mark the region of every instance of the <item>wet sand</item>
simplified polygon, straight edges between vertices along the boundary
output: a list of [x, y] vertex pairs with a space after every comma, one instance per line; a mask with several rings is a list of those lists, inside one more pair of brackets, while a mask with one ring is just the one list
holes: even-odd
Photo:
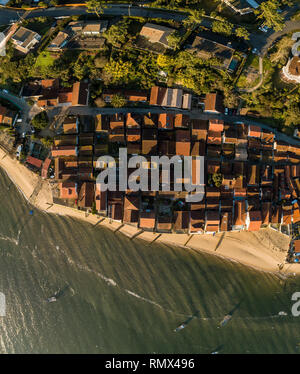
[[248, 231], [219, 233], [215, 235], [205, 234], [194, 235], [180, 234], [161, 234], [149, 232], [142, 232], [141, 229], [105, 218], [94, 215], [75, 209], [54, 204], [50, 184], [48, 180], [42, 180], [40, 177], [12, 158], [0, 149], [0, 165], [27, 200], [36, 207], [48, 213], [70, 216], [92, 224], [104, 226], [114, 231], [117, 230], [127, 236], [142, 239], [148, 242], [154, 241], [169, 244], [186, 248], [190, 250], [200, 251], [216, 255], [254, 268], [260, 270], [279, 273], [279, 265], [283, 263], [283, 267], [280, 271], [281, 274], [286, 275], [292, 273], [300, 274], [300, 266], [297, 264], [284, 264], [290, 240], [289, 237], [271, 228], [262, 229], [256, 232], [246, 232]]

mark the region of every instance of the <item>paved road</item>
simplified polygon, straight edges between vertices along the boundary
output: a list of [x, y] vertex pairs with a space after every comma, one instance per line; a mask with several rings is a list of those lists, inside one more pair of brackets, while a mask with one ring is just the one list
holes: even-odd
[[[129, 4], [110, 4], [110, 7], [104, 9], [104, 15], [127, 15], [145, 17], [161, 18], [166, 19], [171, 19], [177, 21], [181, 21], [186, 18], [186, 15], [182, 13], [171, 11], [166, 11], [159, 9], [139, 7], [134, 5], [130, 6]], [[77, 15], [88, 14], [86, 7], [64, 7], [54, 8], [55, 7], [41, 10], [35, 10], [30, 13], [27, 18], [39, 17], [40, 16], [57, 17]], [[21, 10], [20, 11], [10, 10], [3, 8], [0, 12], [0, 25], [4, 25], [8, 24], [11, 20], [15, 20], [17, 17], [25, 12]]]
[[[143, 17], [161, 18], [169, 20], [182, 21], [188, 16], [184, 13], [153, 8], [148, 8], [141, 6], [126, 4], [110, 4], [109, 8], [104, 9], [104, 14], [117, 16], [122, 15], [129, 15]], [[279, 37], [289, 32], [300, 28], [300, 21], [287, 21], [296, 10], [300, 8], [300, 4], [296, 4], [295, 6], [286, 10], [282, 13], [286, 21], [286, 26], [284, 30], [277, 32], [270, 30], [266, 33], [259, 31], [251, 33], [249, 42], [253, 48], [256, 48], [263, 56], [271, 44]], [[41, 16], [57, 17], [77, 15], [88, 14], [86, 7], [64, 7], [54, 8], [55, 7], [41, 10], [33, 10], [26, 18], [31, 18]], [[4, 25], [8, 24], [13, 20], [18, 19], [20, 15], [24, 14], [24, 10], [17, 11], [9, 9], [2, 8], [0, 12], [0, 25]], [[202, 25], [207, 27], [211, 27], [211, 19], [207, 18], [203, 18]]]
[[164, 109], [160, 107], [142, 108], [103, 108], [81, 107], [70, 107], [67, 114], [82, 115], [90, 115], [94, 116], [97, 114], [106, 114], [135, 112], [142, 113], [161, 113], [166, 111], [170, 112], [179, 113], [185, 113], [189, 114], [191, 118], [203, 119], [204, 120], [215, 119], [217, 118], [222, 119], [228, 123], [235, 123], [242, 122], [246, 124], [255, 125], [259, 126], [264, 129], [271, 131], [275, 133], [277, 139], [281, 140], [294, 145], [300, 146], [300, 140], [291, 137], [279, 132], [274, 128], [258, 121], [250, 117], [244, 116], [231, 116], [220, 114], [208, 113], [204, 113], [198, 110], [193, 110], [189, 112], [185, 110], [172, 108]]

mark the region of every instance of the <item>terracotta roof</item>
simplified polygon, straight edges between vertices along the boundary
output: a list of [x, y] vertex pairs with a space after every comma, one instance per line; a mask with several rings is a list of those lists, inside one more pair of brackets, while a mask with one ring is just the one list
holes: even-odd
[[232, 213], [230, 212], [226, 212], [221, 214], [221, 218], [220, 231], [227, 231], [231, 230], [232, 222]]
[[174, 29], [164, 26], [150, 23], [146, 23], [142, 28], [140, 32], [140, 35], [145, 37], [152, 43], [160, 43], [166, 46], [168, 46], [168, 42], [167, 37], [174, 32]]
[[47, 177], [49, 167], [51, 163], [51, 159], [47, 158], [46, 159], [43, 164], [42, 171], [41, 175], [43, 179], [46, 179]]
[[52, 150], [52, 157], [65, 156], [77, 156], [77, 147], [75, 146], [60, 146], [56, 147], [53, 147]]
[[65, 199], [76, 199], [78, 198], [77, 189], [77, 183], [68, 181], [67, 181], [59, 184], [60, 192], [60, 198]]
[[203, 210], [191, 210], [190, 217], [190, 232], [192, 232], [203, 231], [205, 220], [205, 211]]
[[261, 136], [261, 128], [260, 126], [250, 125], [249, 126], [249, 131], [248, 136], [250, 136], [260, 138]]
[[210, 232], [219, 230], [219, 222], [220, 224], [219, 212], [215, 211], [207, 211], [206, 214], [206, 231], [210, 231]]
[[78, 201], [78, 206], [81, 207], [87, 208], [91, 208], [94, 200], [94, 183], [90, 182], [84, 182], [81, 187], [80, 189]]
[[124, 200], [124, 210], [139, 210], [139, 196], [136, 194], [126, 194]]
[[174, 126], [177, 127], [188, 127], [190, 119], [191, 118], [187, 115], [183, 114], [177, 114], [175, 115]]
[[221, 132], [208, 131], [207, 142], [209, 144], [216, 144], [218, 145], [222, 143], [222, 136]]
[[42, 160], [35, 158], [31, 156], [29, 156], [26, 158], [26, 162], [31, 165], [36, 167], [37, 168], [41, 168], [42, 166]]
[[224, 121], [222, 120], [216, 119], [213, 119], [209, 120], [209, 126], [208, 130], [214, 132], [222, 132], [224, 129]]
[[158, 128], [169, 129], [173, 129], [174, 125], [174, 114], [168, 113], [160, 113], [158, 117]]
[[72, 104], [73, 106], [82, 105], [88, 105], [88, 97], [89, 87], [88, 83], [81, 82], [77, 82], [73, 84], [72, 100]]
[[246, 221], [246, 214], [245, 201], [235, 201], [234, 212], [234, 225], [238, 226], [245, 225]]
[[96, 210], [99, 211], [106, 211], [107, 209], [107, 191], [101, 192], [101, 186], [98, 184], [96, 184], [95, 196]]
[[207, 93], [205, 99], [205, 111], [209, 111], [219, 113], [224, 113], [224, 109], [222, 97], [217, 93]]
[[141, 212], [140, 215], [140, 219], [139, 226], [142, 228], [154, 229], [155, 225], [155, 212], [151, 211], [152, 212]]
[[122, 204], [118, 203], [114, 203], [109, 206], [110, 215], [110, 219], [111, 218], [115, 220], [121, 221], [123, 216], [123, 208]]
[[188, 229], [189, 227], [190, 216], [190, 212], [188, 211], [175, 211], [174, 214], [174, 228], [175, 230]]
[[248, 229], [248, 231], [257, 231], [260, 229], [262, 222], [262, 216], [260, 211], [250, 211], [249, 213], [250, 223]]
[[163, 87], [155, 86], [151, 88], [150, 103], [150, 105], [157, 105], [161, 106], [165, 95], [167, 91], [167, 88]]

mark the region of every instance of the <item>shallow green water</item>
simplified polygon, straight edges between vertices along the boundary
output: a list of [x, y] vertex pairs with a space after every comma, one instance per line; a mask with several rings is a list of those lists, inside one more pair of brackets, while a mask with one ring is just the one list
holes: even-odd
[[[291, 317], [291, 293], [300, 290], [300, 279], [292, 279], [282, 282], [274, 275], [258, 272], [232, 262], [204, 254], [164, 245], [152, 245], [136, 240], [132, 241], [118, 233], [68, 218], [46, 214], [35, 210], [32, 217], [29, 213], [30, 207], [6, 176], [0, 170], [0, 291], [5, 293], [7, 301], [7, 315], [0, 320], [0, 353], [209, 353], [221, 345], [220, 353], [299, 353], [300, 347], [299, 318]], [[224, 328], [217, 327], [225, 315], [240, 302], [240, 306], [235, 312], [231, 321]], [[177, 333], [172, 330], [198, 310], [199, 314], [188, 325], [185, 329]], [[57, 302], [47, 304], [44, 300], [59, 290], [63, 291]], [[279, 310], [287, 312], [288, 316], [278, 317]]]

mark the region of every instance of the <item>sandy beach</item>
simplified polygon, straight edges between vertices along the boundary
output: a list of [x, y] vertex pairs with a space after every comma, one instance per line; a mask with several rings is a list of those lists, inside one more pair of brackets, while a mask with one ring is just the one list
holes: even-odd
[[[48, 180], [43, 180], [37, 175], [31, 171], [0, 149], [0, 166], [7, 174], [12, 181], [28, 201], [39, 209], [49, 213], [69, 216], [80, 219], [95, 225], [104, 226], [114, 231], [118, 231], [131, 238], [138, 238], [150, 242], [155, 241], [186, 248], [188, 250], [202, 251], [244, 264], [259, 270], [278, 273], [285, 275], [293, 273], [300, 274], [300, 265], [296, 264], [285, 264], [285, 260], [290, 241], [289, 237], [271, 228], [262, 229], [256, 232], [246, 232], [248, 231], [219, 233], [214, 236], [209, 234], [196, 235], [178, 234], [161, 234], [149, 232], [144, 232], [138, 228], [95, 215], [89, 214], [85, 212], [53, 203], [51, 188]], [[279, 271], [279, 264], [284, 264], [280, 272]]]

